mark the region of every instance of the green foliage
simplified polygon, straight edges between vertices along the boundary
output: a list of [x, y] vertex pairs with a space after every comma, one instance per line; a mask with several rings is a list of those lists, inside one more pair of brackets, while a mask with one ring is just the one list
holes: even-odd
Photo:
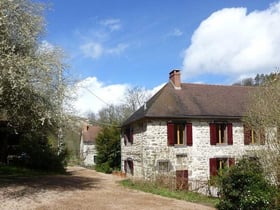
[[217, 199], [215, 198], [210, 197], [197, 193], [188, 191], [184, 191], [170, 190], [170, 188], [163, 187], [162, 185], [156, 183], [156, 182], [137, 180], [133, 180], [128, 179], [121, 181], [121, 184], [126, 187], [133, 189], [141, 190], [142, 191], [151, 193], [167, 197], [172, 198], [183, 200], [191, 202], [203, 204], [209, 206], [213, 206], [217, 203]]
[[248, 86], [261, 86], [271, 80], [275, 78], [275, 76], [279, 75], [279, 73], [272, 73], [268, 74], [258, 74], [253, 78], [246, 78], [240, 81], [233, 84], [233, 85]]
[[48, 143], [47, 135], [37, 132], [35, 133], [30, 133], [22, 135], [19, 147], [19, 152], [20, 158], [18, 164], [21, 166], [37, 170], [46, 171], [63, 172], [66, 164], [67, 156], [67, 149], [58, 155], [56, 150]]
[[101, 171], [106, 173], [110, 173], [115, 169], [120, 169], [121, 154], [120, 153], [120, 130], [119, 128], [115, 126], [110, 126], [112, 127], [104, 127], [100, 133], [98, 135], [96, 139], [97, 159], [96, 165], [96, 169], [97, 171]]
[[275, 188], [265, 179], [264, 173], [259, 161], [247, 158], [243, 158], [236, 165], [231, 167], [226, 171], [220, 174], [218, 181], [218, 186], [220, 190], [220, 201], [216, 207], [220, 210], [234, 210], [238, 209], [243, 210], [257, 210], [274, 209], [276, 194]]
[[[0, 142], [0, 146], [5, 146], [11, 144], [9, 136], [16, 134], [21, 134], [20, 142], [24, 153], [27, 152], [31, 159], [20, 162], [28, 167], [49, 170], [61, 170], [61, 166], [64, 162], [65, 151], [62, 152], [61, 157], [56, 155], [56, 151], [47, 143], [46, 130], [54, 136], [57, 136], [57, 130], [65, 125], [66, 117], [63, 113], [62, 104], [66, 102], [67, 96], [67, 83], [65, 71], [64, 54], [61, 49], [50, 44], [46, 41], [42, 42], [45, 28], [45, 20], [43, 14], [46, 7], [42, 4], [33, 2], [30, 0], [1, 0], [0, 3], [0, 110], [0, 120], [7, 122], [9, 128], [14, 134], [0, 134], [6, 136], [5, 141]], [[1, 161], [4, 162], [9, 151], [1, 151]]]
[[64, 57], [62, 50], [46, 42], [41, 42], [45, 27], [45, 22], [43, 14], [44, 10], [44, 5], [26, 0], [1, 0], [0, 3], [0, 94], [0, 115], [9, 122], [10, 126], [20, 132], [27, 130], [41, 129], [43, 127], [51, 127], [61, 123], [62, 117], [61, 108], [63, 97], [66, 96], [66, 80], [62, 77], [65, 70]]

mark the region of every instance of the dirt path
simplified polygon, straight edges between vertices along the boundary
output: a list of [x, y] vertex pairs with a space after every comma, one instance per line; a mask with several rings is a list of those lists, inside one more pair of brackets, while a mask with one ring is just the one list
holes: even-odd
[[0, 209], [15, 210], [35, 209], [40, 210], [81, 210], [85, 209], [102, 210], [150, 210], [154, 209], [161, 210], [183, 210], [213, 210], [213, 208], [178, 200], [166, 198], [125, 188], [116, 183], [116, 181], [121, 179], [116, 176], [99, 173], [80, 167], [70, 167], [69, 170], [72, 175], [70, 176], [55, 176], [28, 178], [23, 178], [16, 181], [7, 179], [6, 183], [0, 185]]

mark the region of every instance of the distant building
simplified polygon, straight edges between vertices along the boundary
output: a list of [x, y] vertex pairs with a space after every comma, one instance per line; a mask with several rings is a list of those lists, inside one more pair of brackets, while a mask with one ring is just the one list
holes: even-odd
[[96, 161], [97, 152], [95, 146], [95, 141], [98, 134], [101, 130], [101, 127], [97, 126], [89, 125], [84, 125], [82, 129], [80, 147], [80, 155], [82, 162], [85, 166], [90, 166], [95, 165]]

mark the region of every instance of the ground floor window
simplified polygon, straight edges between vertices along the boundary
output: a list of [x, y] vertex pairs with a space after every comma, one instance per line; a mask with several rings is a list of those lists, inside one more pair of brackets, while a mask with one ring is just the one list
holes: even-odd
[[221, 171], [227, 167], [229, 167], [233, 165], [234, 165], [234, 158], [210, 158], [209, 162], [210, 174], [211, 176], [215, 176], [217, 175], [219, 171]]
[[124, 169], [125, 173], [129, 174], [134, 175], [134, 167], [133, 160], [132, 159], [128, 159], [124, 161]]
[[159, 160], [158, 163], [158, 171], [161, 172], [169, 172], [170, 170], [170, 162], [167, 160]]

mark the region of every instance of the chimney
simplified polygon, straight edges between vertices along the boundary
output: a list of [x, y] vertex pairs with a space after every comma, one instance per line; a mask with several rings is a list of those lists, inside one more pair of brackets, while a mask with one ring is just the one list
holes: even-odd
[[173, 85], [175, 89], [181, 89], [181, 77], [180, 70], [175, 70], [177, 69], [173, 70], [169, 73], [169, 79], [172, 84]]

